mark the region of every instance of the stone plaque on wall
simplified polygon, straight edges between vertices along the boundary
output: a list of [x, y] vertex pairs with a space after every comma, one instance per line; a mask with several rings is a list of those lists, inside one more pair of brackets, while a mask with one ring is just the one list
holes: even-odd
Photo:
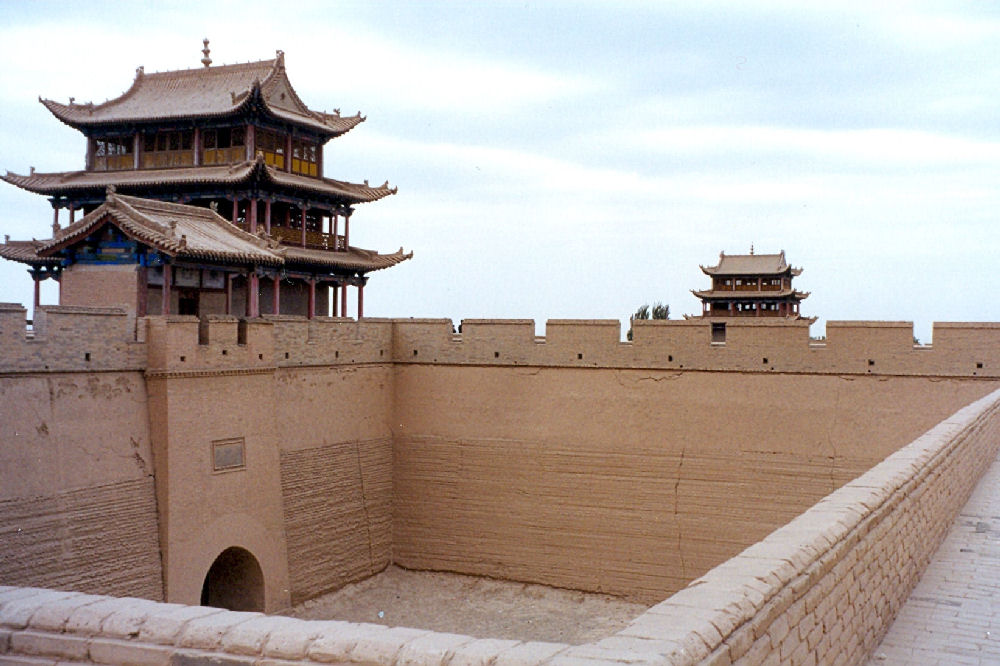
[[212, 441], [212, 449], [213, 471], [227, 471], [241, 469], [245, 468], [244, 443], [243, 437]]

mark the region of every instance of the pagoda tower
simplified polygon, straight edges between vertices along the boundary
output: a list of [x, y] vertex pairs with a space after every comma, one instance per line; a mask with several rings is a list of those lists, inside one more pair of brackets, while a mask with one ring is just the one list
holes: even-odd
[[702, 317], [791, 317], [800, 318], [800, 302], [810, 294], [795, 290], [792, 284], [793, 278], [801, 274], [802, 268], [794, 268], [787, 263], [783, 249], [779, 254], [754, 254], [753, 249], [748, 255], [728, 255], [721, 251], [718, 264], [714, 266], [700, 266], [702, 272], [712, 279], [711, 289], [691, 292], [702, 301]]
[[[200, 68], [146, 74], [140, 66], [131, 87], [119, 97], [100, 104], [39, 100], [58, 120], [82, 132], [88, 144], [83, 170], [52, 173], [6, 174], [2, 179], [16, 186], [48, 197], [54, 211], [50, 241], [8, 241], [0, 247], [0, 257], [28, 264], [38, 292], [38, 281], [50, 277], [60, 280], [61, 305], [121, 305], [133, 314], [301, 314], [346, 314], [348, 287], [357, 288], [357, 315], [363, 317], [363, 291], [369, 273], [398, 264], [413, 254], [383, 254], [351, 245], [351, 222], [356, 204], [373, 202], [395, 193], [396, 188], [335, 180], [323, 176], [324, 144], [358, 126], [366, 118], [310, 110], [297, 95], [286, 74], [283, 51], [271, 60], [213, 67], [206, 39]], [[184, 246], [169, 242], [179, 220], [187, 232]], [[152, 200], [179, 207], [144, 205], [141, 200]], [[261, 251], [234, 252], [250, 243]], [[185, 208], [212, 209], [211, 217]]]

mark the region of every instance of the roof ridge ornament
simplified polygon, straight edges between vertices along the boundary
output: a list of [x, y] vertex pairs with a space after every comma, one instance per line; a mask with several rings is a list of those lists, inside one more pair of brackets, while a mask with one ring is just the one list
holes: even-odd
[[206, 69], [211, 65], [212, 61], [210, 57], [209, 39], [206, 36], [203, 40], [203, 47], [202, 51], [203, 55], [201, 62]]

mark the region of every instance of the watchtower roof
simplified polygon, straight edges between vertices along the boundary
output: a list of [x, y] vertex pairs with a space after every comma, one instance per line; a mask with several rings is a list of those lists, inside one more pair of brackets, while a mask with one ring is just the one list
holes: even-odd
[[57, 252], [78, 242], [110, 221], [127, 235], [165, 254], [214, 263], [283, 266], [323, 270], [346, 270], [364, 273], [388, 268], [413, 257], [402, 249], [386, 254], [352, 246], [341, 252], [331, 252], [281, 245], [262, 234], [251, 234], [232, 224], [212, 210], [194, 206], [121, 195], [112, 191], [108, 192], [106, 202], [73, 224], [57, 231], [54, 237], [48, 240], [14, 241], [7, 239], [0, 246], [0, 257], [35, 266], [55, 265], [60, 262]]
[[40, 102], [62, 122], [77, 129], [122, 124], [138, 124], [173, 119], [225, 117], [236, 114], [257, 101], [263, 111], [280, 120], [315, 131], [328, 139], [343, 134], [365, 120], [360, 114], [343, 118], [337, 109], [333, 114], [310, 110], [298, 96], [287, 77], [283, 51], [278, 51], [274, 59], [247, 63], [151, 73], [147, 74], [141, 66], [137, 68], [134, 83], [123, 95], [100, 104], [71, 102], [67, 104], [40, 98]]
[[760, 275], [776, 275], [789, 274], [796, 277], [802, 272], [802, 268], [793, 268], [786, 262], [784, 250], [776, 254], [764, 254], [728, 255], [720, 251], [719, 262], [716, 266], [699, 266], [706, 275], [719, 276]]

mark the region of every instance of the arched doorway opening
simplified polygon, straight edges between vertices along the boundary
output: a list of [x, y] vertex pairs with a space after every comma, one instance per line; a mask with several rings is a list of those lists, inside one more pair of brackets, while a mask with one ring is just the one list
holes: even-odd
[[225, 550], [215, 559], [205, 578], [201, 594], [201, 605], [240, 611], [264, 611], [264, 579], [262, 570], [256, 558], [248, 551], [239, 547], [230, 547]]

